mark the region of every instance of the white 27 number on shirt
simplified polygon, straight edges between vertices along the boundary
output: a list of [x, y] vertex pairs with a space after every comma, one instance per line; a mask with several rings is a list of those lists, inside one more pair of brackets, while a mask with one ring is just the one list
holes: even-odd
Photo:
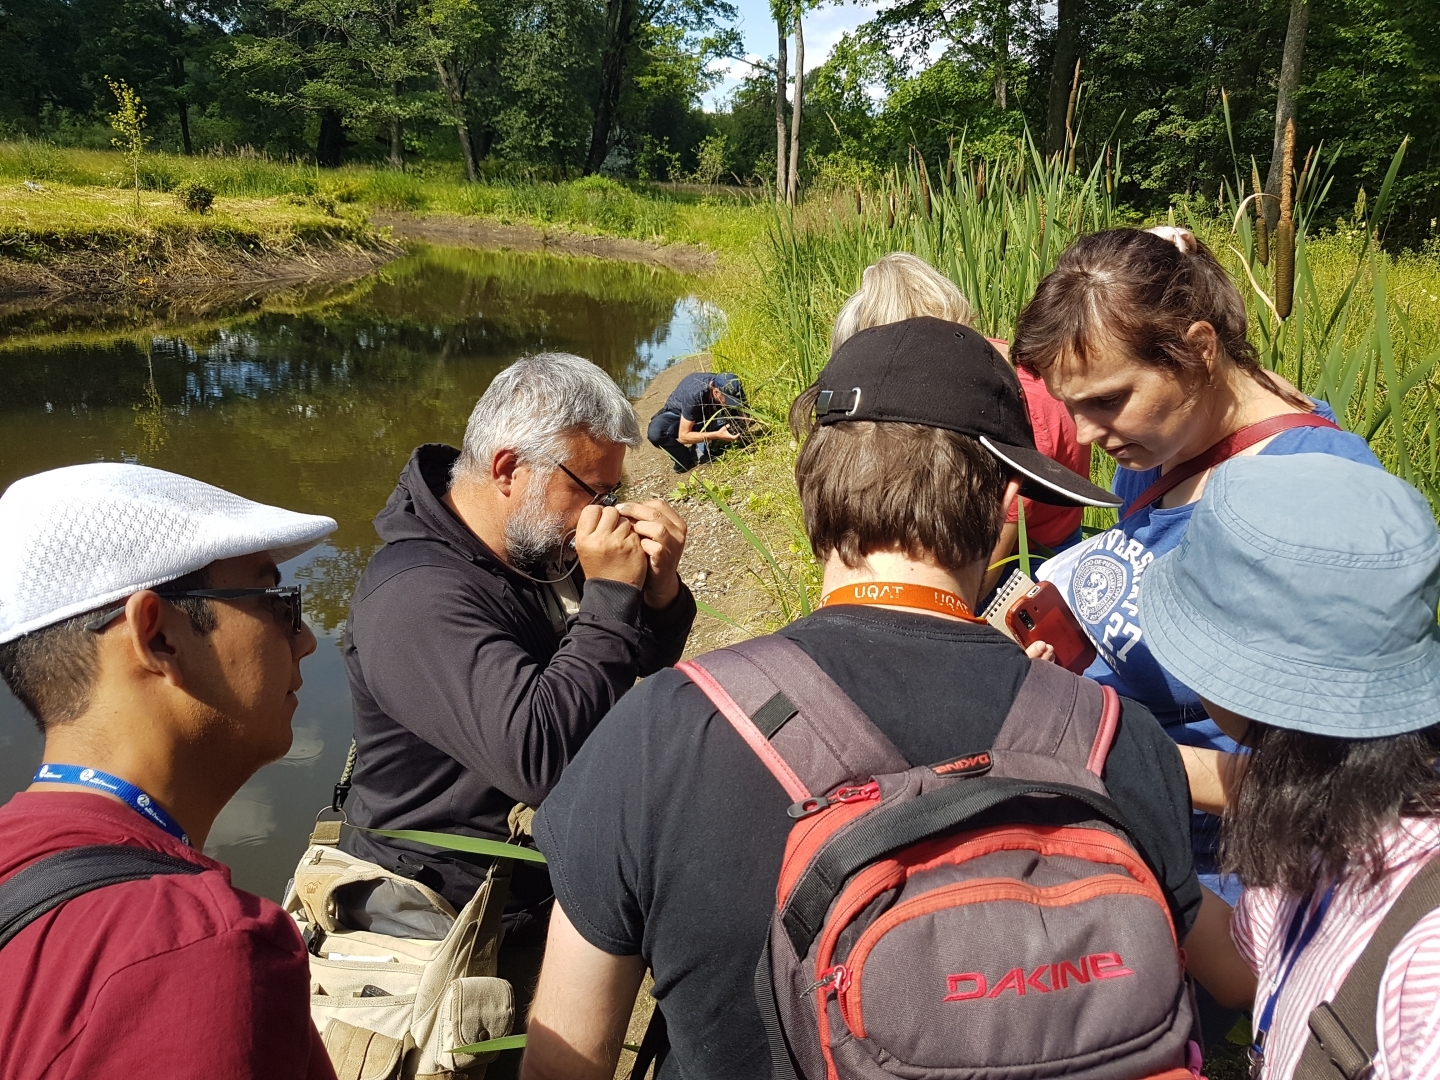
[[1125, 620], [1120, 612], [1113, 612], [1110, 617], [1103, 632], [1102, 646], [1106, 648], [1112, 648], [1111, 641], [1122, 633], [1128, 639], [1118, 650], [1116, 654], [1118, 660], [1122, 661], [1126, 659], [1127, 654], [1140, 639], [1142, 635], [1141, 629], [1134, 624]]

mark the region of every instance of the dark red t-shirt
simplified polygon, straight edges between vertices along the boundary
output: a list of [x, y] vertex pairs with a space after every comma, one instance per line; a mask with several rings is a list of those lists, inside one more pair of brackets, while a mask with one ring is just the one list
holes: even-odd
[[177, 841], [126, 806], [97, 794], [20, 792], [0, 809], [0, 881], [36, 860], [68, 848], [96, 844], [120, 844], [151, 849], [192, 861], [207, 869], [199, 875], [167, 875], [107, 887], [76, 898], [34, 921], [0, 951], [0, 1080], [153, 1076], [165, 1080], [334, 1080], [334, 1072], [308, 1011], [308, 959], [295, 925], [276, 904], [233, 888], [228, 868]]

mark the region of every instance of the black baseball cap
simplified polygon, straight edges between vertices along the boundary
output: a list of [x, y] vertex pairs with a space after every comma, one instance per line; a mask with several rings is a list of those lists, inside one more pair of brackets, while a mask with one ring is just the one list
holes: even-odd
[[983, 336], [967, 326], [931, 317], [920, 317], [858, 331], [839, 347], [819, 376], [815, 416], [820, 426], [850, 421], [904, 422], [947, 429], [975, 437], [987, 450], [1022, 478], [1022, 495], [1052, 505], [1115, 507], [1123, 500], [1037, 451], [1016, 372]]

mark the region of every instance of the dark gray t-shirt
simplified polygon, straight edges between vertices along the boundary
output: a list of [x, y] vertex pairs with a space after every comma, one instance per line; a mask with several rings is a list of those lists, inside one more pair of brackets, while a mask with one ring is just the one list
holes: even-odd
[[[683, 674], [669, 669], [647, 679], [622, 698], [594, 732], [536, 815], [535, 840], [547, 858], [558, 902], [586, 941], [613, 955], [643, 955], [651, 965], [673, 1048], [661, 1077], [748, 1079], [770, 1075], [768, 1053], [753, 995], [753, 977], [771, 914], [779, 868], [791, 822], [785, 812], [790, 800], [737, 733]], [[992, 746], [1030, 663], [1012, 641], [991, 628], [905, 612], [849, 607], [822, 611], [781, 630], [845, 690], [912, 763], [932, 763]], [[1134, 839], [1167, 893], [1181, 934], [1194, 922], [1201, 896], [1191, 863], [1189, 789], [1177, 749], [1147, 709], [1127, 700], [1103, 780], [1131, 827]]]

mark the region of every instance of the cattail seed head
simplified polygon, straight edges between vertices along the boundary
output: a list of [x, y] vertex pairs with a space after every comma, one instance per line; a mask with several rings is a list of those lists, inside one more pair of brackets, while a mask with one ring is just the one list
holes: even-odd
[[1296, 231], [1292, 220], [1282, 217], [1277, 225], [1275, 235], [1275, 264], [1274, 275], [1276, 312], [1282, 320], [1288, 318], [1293, 308]]
[[1270, 257], [1269, 232], [1263, 205], [1263, 190], [1261, 186], [1257, 167], [1252, 158], [1252, 180], [1255, 196], [1256, 222], [1256, 251], [1258, 260], [1262, 266], [1269, 266]]
[[1293, 220], [1293, 184], [1295, 137], [1294, 120], [1287, 121], [1283, 144], [1281, 184], [1280, 214], [1281, 220]]

